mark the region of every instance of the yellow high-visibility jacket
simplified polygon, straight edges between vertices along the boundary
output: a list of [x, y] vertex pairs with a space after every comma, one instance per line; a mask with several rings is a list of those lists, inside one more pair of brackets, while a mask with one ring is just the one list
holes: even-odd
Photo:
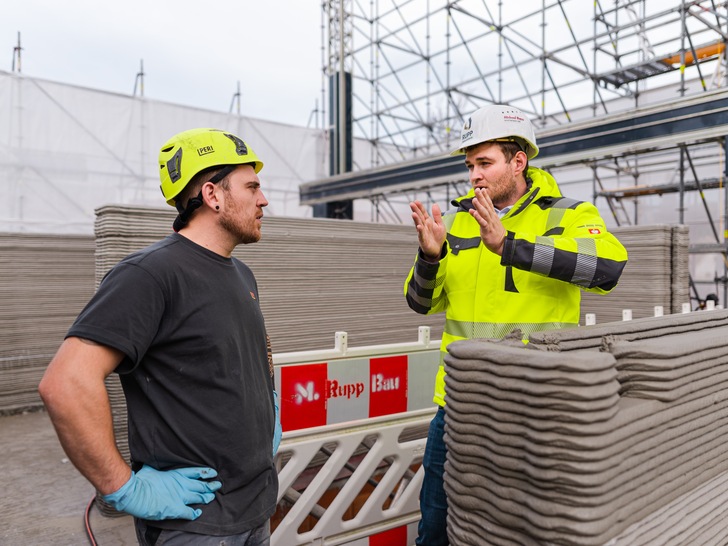
[[436, 380], [434, 401], [443, 407], [445, 391], [443, 356], [452, 341], [474, 338], [500, 339], [516, 328], [520, 329], [525, 340], [531, 332], [577, 326], [579, 321], [581, 290], [604, 294], [615, 288], [627, 260], [627, 250], [607, 229], [594, 204], [563, 197], [553, 177], [541, 169], [529, 168], [527, 172], [528, 190], [500, 220], [507, 231], [502, 257], [489, 251], [482, 243], [479, 226], [470, 213], [475, 190], [453, 201], [454, 209], [443, 215], [448, 235], [438, 263], [427, 263], [420, 251], [404, 285], [404, 291], [409, 307], [420, 314], [447, 313], [441, 348], [441, 363]]

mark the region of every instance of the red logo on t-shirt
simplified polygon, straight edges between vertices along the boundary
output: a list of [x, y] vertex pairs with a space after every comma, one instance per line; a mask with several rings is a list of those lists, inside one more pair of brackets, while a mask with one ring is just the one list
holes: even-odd
[[589, 231], [589, 233], [593, 235], [597, 235], [601, 233], [600, 229], [596, 228], [590, 228]]

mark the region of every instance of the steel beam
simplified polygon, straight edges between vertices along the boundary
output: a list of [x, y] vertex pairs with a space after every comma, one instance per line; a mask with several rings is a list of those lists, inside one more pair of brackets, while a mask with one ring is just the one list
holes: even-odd
[[[545, 168], [592, 162], [596, 160], [657, 150], [675, 148], [679, 145], [720, 138], [728, 134], [728, 89], [712, 92], [707, 92], [695, 97], [675, 100], [659, 105], [617, 114], [608, 115], [554, 129], [537, 132], [537, 139], [540, 149], [539, 156], [531, 162], [534, 166]], [[301, 205], [310, 205], [337, 200], [362, 198], [394, 191], [420, 190], [425, 187], [431, 187], [467, 179], [462, 157], [444, 155], [401, 163], [385, 167], [341, 175], [304, 184], [299, 187]]]

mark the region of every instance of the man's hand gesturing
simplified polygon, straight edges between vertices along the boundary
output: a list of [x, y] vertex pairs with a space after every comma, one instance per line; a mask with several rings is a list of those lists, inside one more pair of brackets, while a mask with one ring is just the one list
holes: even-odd
[[475, 188], [475, 196], [472, 202], [474, 208], [470, 210], [470, 214], [473, 216], [480, 226], [480, 236], [485, 246], [492, 252], [498, 255], [502, 255], [504, 245], [506, 236], [506, 231], [501, 222], [496, 212], [487, 190], [480, 188]]
[[442, 215], [439, 206], [433, 203], [432, 210], [432, 215], [428, 214], [423, 204], [419, 201], [410, 202], [410, 207], [412, 211], [412, 218], [417, 229], [419, 245], [422, 252], [427, 259], [434, 262], [439, 260], [441, 250], [446, 238], [446, 229], [442, 220]]

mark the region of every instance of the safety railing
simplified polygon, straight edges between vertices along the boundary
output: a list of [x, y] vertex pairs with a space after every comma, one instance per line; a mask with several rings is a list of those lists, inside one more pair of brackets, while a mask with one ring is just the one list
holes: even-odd
[[[420, 518], [418, 498], [423, 476], [421, 465], [429, 422], [434, 414], [434, 408], [286, 433], [279, 451], [279, 521], [272, 533], [272, 546], [316, 545], [327, 546], [357, 543], [367, 537], [389, 537], [378, 543], [393, 546], [405, 546], [412, 543], [413, 526]], [[375, 543], [367, 540], [360, 544]]]
[[336, 332], [334, 349], [273, 355], [276, 386], [279, 394], [284, 435], [276, 460], [279, 468], [278, 510], [272, 519], [272, 545], [280, 546], [349, 544], [353, 546], [406, 546], [414, 542], [416, 523], [420, 519], [418, 499], [422, 478], [421, 465], [429, 423], [436, 410], [432, 401], [432, 388], [439, 361], [439, 340], [430, 341], [430, 327], [419, 327], [417, 342], [348, 348], [346, 332]]

